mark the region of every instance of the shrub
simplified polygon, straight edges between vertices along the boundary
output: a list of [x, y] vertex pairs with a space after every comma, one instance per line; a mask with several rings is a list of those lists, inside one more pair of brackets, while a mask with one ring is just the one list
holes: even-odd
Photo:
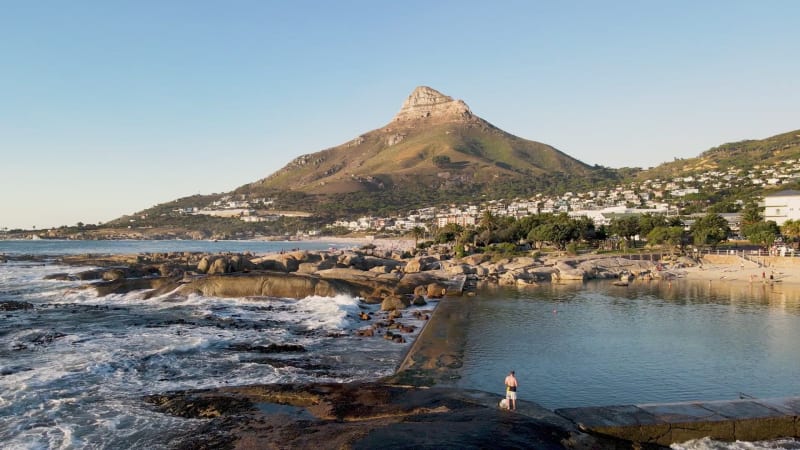
[[578, 253], [578, 244], [575, 242], [571, 242], [567, 244], [566, 249], [567, 253], [571, 255], [577, 255]]

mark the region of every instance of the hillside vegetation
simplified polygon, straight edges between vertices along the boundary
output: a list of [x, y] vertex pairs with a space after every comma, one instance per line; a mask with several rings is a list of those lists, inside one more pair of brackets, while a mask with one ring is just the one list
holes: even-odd
[[[646, 180], [670, 181], [682, 177], [741, 169], [741, 177], [754, 167], [774, 165], [800, 159], [800, 130], [763, 139], [729, 143], [707, 150], [696, 158], [678, 159], [646, 171], [636, 168], [615, 169], [587, 165], [546, 144], [521, 138], [502, 131], [471, 112], [465, 103], [426, 87], [419, 87], [413, 91], [393, 120], [384, 127], [365, 133], [341, 145], [299, 157], [268, 177], [239, 187], [230, 193], [188, 197], [167, 202], [111, 222], [107, 226], [122, 229], [130, 227], [169, 227], [203, 231], [202, 235], [279, 234], [361, 215], [394, 216], [424, 207], [475, 203], [499, 199], [529, 198], [535, 194], [558, 195], [568, 192], [587, 192], [640, 183]], [[769, 189], [798, 187], [796, 179], [786, 179], [781, 186], [764, 186], [742, 181], [677, 199], [680, 208], [690, 212], [704, 211], [731, 212]], [[204, 216], [180, 210], [207, 207], [225, 197], [248, 203], [258, 215], [280, 216], [279, 211], [301, 211], [313, 214], [311, 218], [274, 218], [267, 222], [247, 223], [238, 219]]]
[[650, 179], [659, 178], [666, 179], [678, 176], [694, 174], [712, 170], [723, 171], [733, 168], [748, 170], [755, 166], [779, 164], [788, 160], [800, 160], [800, 129], [759, 140], [747, 140], [725, 144], [709, 149], [695, 158], [677, 159], [638, 174], [639, 179]]

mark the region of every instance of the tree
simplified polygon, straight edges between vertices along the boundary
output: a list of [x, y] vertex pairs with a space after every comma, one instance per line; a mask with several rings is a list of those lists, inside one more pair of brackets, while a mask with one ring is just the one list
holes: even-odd
[[761, 208], [754, 202], [749, 202], [751, 203], [746, 204], [742, 211], [741, 219], [741, 223], [742, 229], [750, 225], [763, 221], [763, 216], [761, 212]]
[[666, 218], [660, 214], [645, 213], [638, 217], [639, 232], [638, 234], [644, 235], [648, 235], [654, 228], [666, 226], [667, 224]]
[[684, 243], [684, 230], [682, 226], [660, 226], [652, 229], [646, 236], [649, 245], [666, 245], [670, 250], [674, 250], [676, 248], [682, 248]]
[[546, 224], [542, 224], [533, 228], [529, 233], [527, 237], [527, 240], [532, 243], [534, 247], [538, 249], [542, 248], [544, 242], [548, 241], [549, 232]]
[[727, 220], [718, 214], [712, 213], [699, 218], [691, 227], [690, 230], [695, 245], [700, 246], [708, 245], [714, 247], [720, 242], [725, 241], [730, 233], [730, 229]]
[[485, 210], [483, 214], [480, 221], [479, 226], [489, 231], [489, 232], [493, 232], [496, 228], [498, 224], [498, 217], [489, 210]]
[[419, 226], [414, 226], [410, 231], [415, 240], [415, 248], [417, 247], [419, 239], [425, 236], [425, 230], [423, 227]]
[[463, 227], [457, 224], [453, 223], [447, 223], [444, 227], [440, 228], [436, 236], [436, 242], [442, 244], [455, 241], [460, 234], [463, 230]]
[[746, 230], [746, 236], [751, 243], [767, 248], [772, 245], [780, 234], [780, 230], [775, 221], [768, 221], [766, 222], [759, 222], [749, 225]]
[[575, 221], [569, 218], [565, 215], [555, 217], [552, 221], [540, 225], [531, 230], [528, 236], [528, 240], [537, 244], [536, 246], [540, 249], [543, 242], [549, 242], [555, 245], [558, 249], [562, 250], [566, 248], [567, 243], [575, 240], [580, 237], [580, 231], [577, 226]]
[[597, 234], [594, 222], [592, 219], [586, 216], [582, 216], [574, 219], [571, 219], [576, 229], [578, 237], [577, 238], [587, 242], [593, 240], [597, 238]]
[[462, 231], [459, 235], [457, 241], [457, 245], [464, 245], [469, 244], [473, 242], [477, 233], [473, 228], [467, 228]]
[[609, 226], [609, 231], [613, 234], [623, 238], [627, 241], [633, 239], [636, 235], [640, 233], [639, 217], [631, 215], [632, 216], [614, 217]]
[[446, 167], [450, 165], [451, 161], [450, 157], [446, 155], [437, 155], [432, 158], [432, 161], [437, 167], [441, 168]]
[[787, 220], [784, 224], [780, 226], [780, 230], [782, 235], [789, 239], [789, 241], [796, 245], [800, 237], [800, 220]]

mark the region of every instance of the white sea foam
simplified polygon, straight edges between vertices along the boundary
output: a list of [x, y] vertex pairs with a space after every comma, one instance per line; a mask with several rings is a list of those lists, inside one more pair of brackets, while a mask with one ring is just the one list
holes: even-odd
[[[224, 298], [193, 296], [179, 300], [169, 296], [146, 299], [138, 292], [98, 297], [92, 289], [80, 289], [86, 282], [41, 280], [48, 273], [81, 271], [69, 267], [4, 264], [0, 268], [0, 296], [33, 304], [35, 309], [11, 313], [0, 325], [0, 417], [5, 418], [0, 433], [3, 448], [23, 449], [42, 448], [164, 448], [165, 436], [193, 422], [156, 413], [141, 403], [141, 395], [176, 390], [256, 383], [296, 383], [314, 381], [342, 382], [388, 375], [408, 344], [399, 345], [380, 339], [359, 338], [350, 334], [358, 325], [359, 299], [347, 296], [294, 299], [266, 298]], [[256, 349], [274, 344], [302, 344], [308, 352], [292, 354], [262, 354]], [[365, 308], [376, 312], [374, 304]]]
[[692, 440], [682, 443], [676, 444], [672, 444], [670, 448], [677, 450], [751, 450], [774, 449], [800, 449], [800, 441], [793, 439], [779, 439], [767, 441], [762, 441], [750, 442], [746, 441], [726, 442], [714, 440], [706, 436], [705, 438]]
[[359, 311], [359, 306], [360, 299], [344, 295], [338, 295], [332, 298], [328, 297], [311, 296], [298, 301], [298, 311], [303, 313], [304, 319], [301, 323], [309, 329], [314, 329], [321, 328], [326, 330], [343, 329], [347, 328], [352, 322], [347, 318], [357, 315]]

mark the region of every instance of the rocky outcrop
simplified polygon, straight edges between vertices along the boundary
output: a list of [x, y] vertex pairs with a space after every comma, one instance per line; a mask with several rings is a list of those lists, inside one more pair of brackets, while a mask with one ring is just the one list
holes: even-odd
[[557, 271], [552, 274], [553, 281], [582, 281], [587, 280], [586, 271], [582, 269], [576, 268], [569, 262], [558, 262], [556, 266]]
[[[582, 281], [590, 279], [612, 279], [660, 276], [652, 261], [590, 255], [568, 259], [560, 258], [545, 259], [523, 256], [498, 259], [482, 253], [455, 260], [448, 254], [427, 254], [405, 259], [398, 253], [366, 248], [358, 251], [316, 252], [302, 251], [257, 257], [247, 254], [224, 254], [204, 255], [191, 253], [173, 254], [120, 255], [101, 258], [84, 256], [82, 261], [97, 265], [105, 265], [108, 269], [93, 269], [75, 274], [56, 274], [47, 278], [68, 280], [85, 279], [104, 279], [92, 285], [100, 295], [145, 290], [145, 299], [173, 292], [177, 295], [197, 294], [226, 297], [267, 296], [301, 298], [311, 295], [331, 296], [341, 294], [359, 296], [369, 303], [380, 304], [389, 296], [417, 295], [423, 298], [435, 298], [446, 294], [451, 287], [447, 281], [456, 280], [452, 286], [475, 286], [479, 283], [492, 283], [515, 286], [532, 286], [545, 281]], [[122, 261], [129, 261], [129, 266], [121, 266]]]
[[0, 311], [12, 311], [32, 309], [35, 307], [31, 304], [26, 302], [14, 301], [0, 301]]
[[454, 99], [426, 86], [418, 86], [410, 95], [404, 103], [392, 122], [405, 122], [421, 120], [440, 121], [465, 121], [474, 117], [468, 106], [463, 101]]
[[401, 310], [407, 308], [411, 303], [409, 299], [404, 296], [400, 296], [392, 295], [384, 298], [381, 304], [381, 311], [390, 311]]
[[404, 272], [409, 273], [416, 273], [431, 270], [435, 268], [439, 268], [440, 263], [438, 259], [432, 256], [427, 256], [421, 257], [414, 258], [407, 262], [404, 268]]
[[193, 280], [180, 286], [176, 291], [177, 294], [184, 295], [198, 294], [203, 296], [232, 297], [265, 296], [295, 298], [302, 298], [313, 295], [324, 296], [334, 296], [340, 293], [353, 293], [351, 287], [346, 284], [325, 280], [315, 276], [302, 274], [289, 274], [274, 272], [265, 272], [261, 273], [220, 275], [211, 275]]
[[327, 449], [352, 448], [532, 448], [545, 450], [582, 449], [614, 449], [633, 448], [631, 442], [582, 433], [574, 424], [531, 402], [519, 401], [517, 414], [496, 407], [501, 396], [484, 392], [443, 387], [421, 388], [377, 382], [372, 383], [288, 384], [255, 385], [157, 394], [143, 398], [157, 411], [179, 417], [198, 419], [198, 427], [177, 436], [181, 448], [304, 448]]

